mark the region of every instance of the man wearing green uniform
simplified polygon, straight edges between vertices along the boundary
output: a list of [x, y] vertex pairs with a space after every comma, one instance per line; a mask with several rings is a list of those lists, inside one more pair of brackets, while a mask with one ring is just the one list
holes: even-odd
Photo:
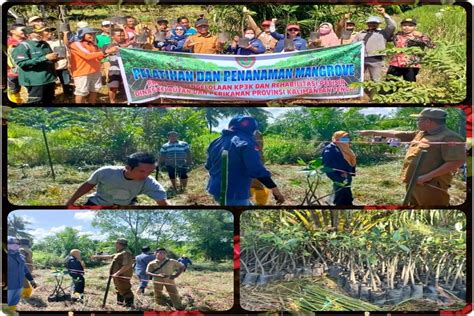
[[128, 245], [128, 241], [124, 239], [117, 239], [115, 246], [116, 248], [116, 255], [96, 255], [92, 256], [92, 259], [111, 259], [113, 260], [110, 266], [109, 276], [111, 274], [116, 289], [117, 297], [117, 304], [132, 308], [134, 300], [134, 296], [131, 290], [131, 278], [133, 274], [133, 255], [127, 247]]
[[448, 190], [453, 178], [453, 174], [466, 160], [465, 142], [464, 138], [446, 127], [446, 122], [447, 112], [438, 108], [426, 108], [418, 114], [414, 114], [410, 116], [416, 117], [419, 131], [415, 132], [367, 130], [359, 131], [360, 135], [364, 136], [379, 135], [377, 136], [397, 138], [404, 142], [411, 142], [406, 154], [402, 167], [401, 180], [408, 184], [414, 171], [418, 154], [423, 150], [427, 151], [425, 159], [419, 168], [417, 181], [412, 193], [410, 201], [410, 205], [415, 206], [449, 206], [449, 198]]
[[174, 281], [185, 269], [184, 265], [173, 259], [167, 258], [167, 251], [163, 248], [159, 248], [155, 252], [156, 260], [151, 261], [147, 266], [146, 273], [152, 277], [153, 277], [154, 295], [156, 304], [162, 304], [163, 293], [162, 293], [164, 285], [171, 299], [174, 308], [178, 310], [182, 310], [181, 299]]
[[58, 54], [53, 52], [50, 46], [47, 42], [42, 40], [42, 32], [49, 28], [39, 28], [25, 27], [22, 32], [29, 37], [12, 50], [12, 56], [14, 63], [18, 66], [19, 84], [26, 87], [28, 91], [28, 104], [37, 104], [41, 103], [47, 106], [53, 101], [55, 93], [55, 85], [56, 77], [55, 63], [58, 59]]

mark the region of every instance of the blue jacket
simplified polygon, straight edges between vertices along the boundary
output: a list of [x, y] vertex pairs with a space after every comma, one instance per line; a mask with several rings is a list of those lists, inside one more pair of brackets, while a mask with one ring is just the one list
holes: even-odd
[[222, 135], [211, 143], [207, 151], [208, 155], [205, 167], [209, 171], [210, 177], [207, 187], [208, 192], [216, 197], [220, 197], [221, 183], [221, 156], [223, 150], [228, 150], [229, 155], [228, 164], [228, 178], [227, 199], [234, 199], [242, 200], [250, 198], [250, 189], [252, 178], [270, 177], [270, 172], [263, 166], [260, 156], [260, 150], [254, 138], [254, 133], [257, 128], [257, 124], [254, 118], [248, 117], [238, 117], [232, 119], [228, 129], [222, 131]]
[[146, 274], [146, 270], [148, 263], [156, 259], [155, 255], [145, 253], [141, 253], [141, 254], [135, 257], [136, 264], [135, 267], [135, 273], [140, 276], [142, 277], [146, 277], [148, 278]]
[[25, 262], [24, 256], [20, 254], [20, 251], [16, 252], [8, 251], [8, 267], [7, 265], [8, 272], [7, 285], [9, 290], [17, 290], [23, 288], [24, 284], [24, 278], [26, 277], [29, 281], [33, 281], [33, 278], [28, 269]]
[[67, 257], [66, 264], [66, 268], [70, 271], [67, 271], [71, 274], [77, 274], [82, 275], [84, 274], [84, 270], [79, 260], [75, 257], [71, 255]]
[[[332, 142], [326, 145], [322, 153], [322, 157], [323, 163], [325, 167], [333, 168], [343, 170], [351, 173], [355, 173], [356, 168], [350, 165], [344, 158], [342, 153], [335, 143]], [[342, 177], [340, 171], [335, 171], [331, 172], [327, 172], [327, 176], [334, 182], [343, 182], [346, 178]], [[351, 174], [348, 175], [349, 181], [351, 177], [352, 178]]]
[[[285, 35], [275, 32], [271, 32], [271, 36], [278, 40], [278, 41], [274, 49], [274, 52], [278, 53], [279, 52], [283, 52], [284, 48], [284, 45]], [[297, 36], [297, 37], [293, 39], [293, 44], [294, 42], [295, 49], [299, 51], [308, 49], [307, 48], [307, 41], [299, 36]]]
[[187, 52], [190, 52], [190, 50], [184, 50], [183, 47], [185, 42], [187, 38], [187, 35], [185, 34], [182, 36], [180, 36], [173, 34], [166, 40], [162, 49], [165, 51]]
[[188, 258], [182, 258], [182, 257], [177, 260], [177, 261], [181, 263], [187, 268], [187, 267], [190, 263], [192, 266], [192, 261]]
[[233, 54], [240, 55], [248, 55], [261, 54], [265, 52], [266, 50], [262, 42], [258, 39], [255, 38], [250, 41], [250, 45], [257, 48], [257, 51], [255, 52], [249, 49], [244, 48], [237, 46], [236, 48], [232, 48], [230, 45], [227, 51]]

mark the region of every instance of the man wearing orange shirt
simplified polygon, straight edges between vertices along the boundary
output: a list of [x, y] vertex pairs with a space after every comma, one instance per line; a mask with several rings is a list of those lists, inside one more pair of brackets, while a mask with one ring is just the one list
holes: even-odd
[[207, 20], [203, 18], [196, 20], [195, 26], [198, 32], [197, 34], [188, 37], [184, 44], [184, 50], [191, 50], [192, 53], [207, 54], [216, 54], [222, 50], [224, 43], [220, 42], [217, 37], [209, 33], [209, 25]]
[[102, 52], [97, 46], [95, 40], [95, 30], [87, 27], [79, 29], [77, 34], [79, 41], [77, 41], [70, 43], [71, 61], [71, 70], [75, 85], [75, 103], [85, 103], [87, 96], [89, 103], [95, 103], [97, 98], [97, 93], [102, 86], [101, 79], [101, 59], [108, 56], [110, 54], [117, 52], [118, 48], [116, 47], [111, 47]]

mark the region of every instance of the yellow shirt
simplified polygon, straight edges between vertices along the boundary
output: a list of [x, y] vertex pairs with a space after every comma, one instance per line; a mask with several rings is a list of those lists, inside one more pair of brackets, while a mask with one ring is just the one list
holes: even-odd
[[[415, 167], [416, 159], [417, 155], [423, 150], [428, 150], [424, 160], [419, 169], [419, 175], [426, 174], [439, 167], [447, 161], [466, 160], [466, 153], [464, 144], [430, 144], [426, 142], [465, 142], [462, 136], [452, 131], [445, 127], [441, 127], [440, 129], [431, 133], [421, 131], [417, 132], [399, 132], [394, 135], [402, 141], [416, 141], [411, 143], [408, 149], [404, 160], [401, 175], [402, 182], [409, 182]], [[449, 186], [453, 176], [449, 173], [432, 179], [444, 187]]]
[[[184, 45], [184, 49], [191, 49], [192, 53], [209, 54], [215, 54], [218, 52], [219, 46], [217, 37], [210, 34], [204, 35], [198, 33], [188, 37]], [[192, 46], [187, 46], [192, 43], [195, 44]]]

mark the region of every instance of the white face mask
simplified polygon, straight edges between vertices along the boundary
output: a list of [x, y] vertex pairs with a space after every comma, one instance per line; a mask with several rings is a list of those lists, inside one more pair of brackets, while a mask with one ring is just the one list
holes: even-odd
[[255, 35], [253, 34], [245, 34], [244, 37], [250, 40], [254, 39]]

